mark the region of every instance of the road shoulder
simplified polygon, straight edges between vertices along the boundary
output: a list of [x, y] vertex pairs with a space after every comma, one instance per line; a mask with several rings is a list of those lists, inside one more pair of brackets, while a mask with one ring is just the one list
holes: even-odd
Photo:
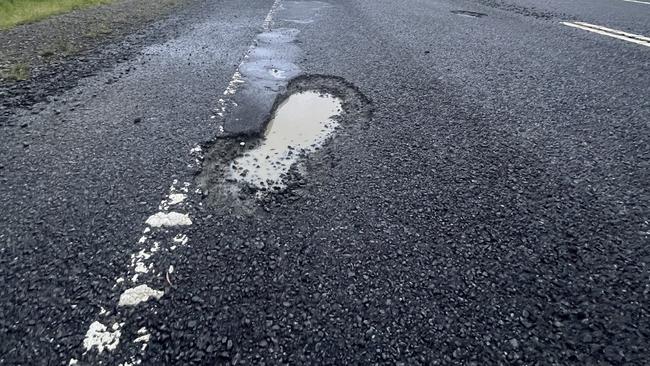
[[164, 26], [159, 21], [174, 15], [183, 8], [200, 1], [188, 0], [123, 0], [110, 4], [82, 9], [51, 17], [39, 22], [22, 25], [6, 30], [0, 31], [0, 94], [2, 101], [0, 105], [0, 126], [4, 126], [15, 109], [29, 107], [44, 100], [48, 96], [73, 87], [79, 79], [91, 75], [128, 57], [145, 45], [165, 39], [170, 27], [151, 32], [152, 25], [159, 28]]

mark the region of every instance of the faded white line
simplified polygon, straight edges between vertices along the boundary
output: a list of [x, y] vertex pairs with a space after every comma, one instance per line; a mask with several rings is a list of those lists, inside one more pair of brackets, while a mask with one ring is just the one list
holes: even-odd
[[[217, 115], [222, 118], [224, 117], [230, 107], [234, 107], [238, 105], [228, 97], [233, 96], [245, 82], [242, 78], [242, 75], [240, 71], [243, 64], [246, 63], [249, 58], [250, 53], [255, 47], [255, 41], [249, 47], [245, 54], [244, 54], [242, 62], [239, 64], [223, 94], [224, 97], [218, 100], [218, 106], [214, 110], [215, 115], [210, 116], [213, 120]], [[273, 18], [280, 6], [282, 0], [275, 0], [262, 25], [263, 31], [269, 31], [273, 24]], [[217, 131], [219, 135], [223, 134], [223, 125], [221, 125]], [[228, 100], [224, 99], [224, 98], [228, 98]]]
[[650, 47], [650, 38], [643, 36], [625, 32], [618, 30], [613, 29], [595, 25], [583, 22], [560, 22], [564, 25], [580, 29], [599, 34], [622, 40], [641, 45], [648, 47]]
[[152, 298], [159, 299], [164, 295], [164, 291], [153, 290], [148, 286], [143, 284], [133, 288], [127, 289], [120, 297], [119, 301], [118, 306], [134, 306], [147, 301]]
[[149, 217], [145, 223], [151, 227], [159, 228], [160, 227], [188, 226], [192, 224], [192, 222], [188, 214], [184, 214], [176, 212], [159, 212]]
[[273, 17], [275, 13], [279, 7], [280, 6], [281, 0], [275, 0], [272, 6], [263, 23], [263, 27], [266, 31], [270, 30], [273, 22]]
[[141, 351], [145, 351], [151, 336], [147, 331], [146, 328], [141, 328], [141, 329], [137, 331], [140, 336], [133, 340], [134, 343], [143, 343], [141, 347]]
[[[86, 350], [86, 352], [93, 348], [96, 348], [100, 354], [105, 350], [111, 351], [115, 349], [119, 343], [119, 339], [121, 334], [120, 328], [125, 323], [115, 323], [112, 327], [112, 331], [108, 329], [105, 325], [95, 320], [90, 326], [86, 334], [83, 344]], [[76, 363], [76, 360], [70, 362]]]
[[648, 5], [650, 5], [650, 2], [641, 1], [637, 0], [622, 0], [626, 2], [627, 2], [643, 4]]
[[[176, 187], [178, 182], [174, 180], [168, 196], [159, 205], [159, 212], [150, 216], [146, 221], [147, 226], [142, 233], [147, 234], [151, 232], [153, 227], [159, 230], [168, 227], [186, 226], [193, 224], [188, 214], [177, 212], [167, 212], [170, 206], [180, 205], [186, 200], [191, 184], [185, 181], [179, 191]], [[119, 343], [122, 329], [124, 323], [114, 323], [111, 331], [99, 321], [94, 321], [90, 326], [84, 339], [85, 353], [95, 347], [101, 354], [104, 350], [113, 351]], [[155, 290], [143, 284], [126, 290], [120, 296], [118, 306], [135, 306], [152, 298], [159, 299], [164, 295], [164, 291]], [[135, 284], [140, 273], [147, 273], [154, 263], [147, 265], [143, 262], [150, 258], [152, 252], [158, 251], [158, 241], [154, 243], [148, 254], [144, 249], [131, 256], [130, 269], [135, 273], [130, 281]], [[223, 94], [227, 96], [233, 96], [243, 82], [238, 68]], [[265, 31], [270, 30], [273, 23], [273, 16], [280, 6], [282, 0], [275, 0], [262, 25]], [[143, 328], [138, 331], [138, 337], [132, 342], [141, 344], [141, 351], [144, 352], [150, 340], [150, 334]], [[199, 164], [202, 157], [202, 151], [199, 145], [190, 150], [190, 155], [194, 157], [194, 163]], [[179, 233], [171, 239], [174, 244], [185, 245], [189, 240], [186, 234]], [[219, 107], [215, 112], [221, 116], [226, 112], [227, 102], [223, 99], [219, 99]], [[135, 365], [140, 364], [141, 360], [133, 357], [127, 362], [119, 365]], [[144, 235], [138, 240], [138, 245], [146, 245], [149, 237]], [[244, 56], [244, 63], [255, 44], [252, 44]], [[120, 285], [126, 281], [121, 277], [116, 280], [116, 285]], [[170, 265], [166, 276], [174, 272], [174, 266]], [[73, 365], [77, 364], [78, 360], [71, 358], [68, 364]], [[99, 316], [106, 316], [107, 312], [102, 309]], [[174, 250], [177, 245], [173, 245], [169, 249]], [[237, 106], [231, 100], [231, 105]]]
[[167, 203], [169, 206], [176, 205], [183, 202], [187, 197], [185, 194], [181, 193], [173, 193], [169, 195]]

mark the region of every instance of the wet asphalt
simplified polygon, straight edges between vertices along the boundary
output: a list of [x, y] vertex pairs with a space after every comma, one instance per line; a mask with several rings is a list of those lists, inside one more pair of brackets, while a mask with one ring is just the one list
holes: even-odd
[[[155, 262], [162, 274], [172, 264], [174, 272], [145, 279], [166, 295], [127, 309], [116, 307], [122, 289], [114, 280], [130, 276], [129, 255], [139, 249], [138, 239], [174, 180], [197, 186], [196, 177], [210, 167], [194, 164], [189, 151], [199, 143], [207, 151], [239, 141], [214, 139], [223, 120], [215, 116], [219, 98], [262, 26], [274, 1], [199, 1], [149, 30], [167, 29], [168, 41], [147, 46], [110, 68], [50, 97], [50, 101], [18, 111], [1, 131], [0, 212], [0, 364], [66, 364], [73, 358], [84, 364], [121, 364], [136, 356], [145, 364], [509, 364], [644, 365], [649, 361], [649, 154], [649, 48], [562, 25], [562, 21], [582, 21], [648, 36], [648, 5], [619, 1], [590, 1], [587, 7], [553, 0], [541, 6], [531, 1], [281, 1], [271, 27], [298, 29], [292, 60], [304, 74], [341, 77], [363, 96], [364, 105], [350, 106], [337, 136], [303, 162], [305, 175], [293, 175], [289, 190], [244, 204], [214, 200], [204, 192], [190, 194], [186, 205], [194, 225], [173, 231], [188, 235], [188, 245], [158, 253]], [[84, 353], [83, 338], [91, 322], [125, 322], [117, 350]], [[142, 326], [152, 337], [143, 354], [133, 342]], [[452, 9], [487, 14], [477, 18], [453, 14]]]

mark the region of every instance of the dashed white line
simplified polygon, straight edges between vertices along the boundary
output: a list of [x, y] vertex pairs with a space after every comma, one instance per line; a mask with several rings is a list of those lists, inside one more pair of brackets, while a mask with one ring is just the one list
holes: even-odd
[[[224, 97], [228, 97], [234, 95], [245, 82], [242, 78], [240, 70], [243, 64], [248, 61], [250, 52], [256, 47], [254, 42], [248, 49], [243, 57], [242, 61], [237, 68], [232, 77], [228, 85], [223, 93]], [[232, 107], [236, 107], [237, 103], [231, 100], [227, 100], [221, 97], [217, 102], [217, 106], [214, 110], [215, 115], [214, 115], [209, 118], [214, 119], [217, 115], [222, 118], [223, 118], [228, 110]], [[269, 31], [273, 24], [273, 18], [281, 3], [281, 0], [275, 0], [262, 25], [263, 31]], [[223, 134], [223, 125], [218, 127], [218, 134]]]
[[187, 235], [181, 234], [179, 234], [173, 238], [173, 242], [178, 243], [182, 245], [185, 245], [188, 241], [188, 239]]
[[[86, 334], [83, 344], [86, 350], [86, 352], [93, 348], [97, 348], [98, 352], [102, 353], [105, 349], [111, 351], [115, 349], [119, 343], [119, 340], [121, 333], [120, 329], [123, 324], [115, 323], [112, 327], [112, 332], [103, 324], [95, 320], [90, 326]], [[76, 360], [74, 362], [76, 365]]]
[[263, 29], [269, 31], [273, 22], [273, 17], [275, 13], [279, 7], [281, 2], [281, 0], [275, 0], [272, 6], [263, 23]]
[[169, 206], [176, 205], [184, 201], [187, 197], [185, 194], [179, 193], [173, 193], [168, 196], [168, 200], [167, 203]]
[[152, 227], [161, 227], [188, 226], [192, 224], [192, 222], [188, 214], [184, 214], [176, 212], [159, 212], [149, 217], [146, 221], [146, 224]]
[[[148, 226], [144, 229], [143, 234], [148, 234], [155, 228], [175, 227], [193, 225], [188, 214], [178, 212], [168, 211], [169, 207], [179, 205], [185, 201], [191, 184], [186, 181], [177, 191], [175, 180], [166, 199], [162, 201], [159, 207], [160, 212], [152, 215], [145, 221]], [[99, 321], [95, 321], [90, 325], [83, 343], [87, 352], [94, 347], [101, 353], [105, 350], [113, 351], [119, 344], [123, 323], [114, 323], [112, 331]], [[127, 289], [120, 295], [118, 306], [135, 306], [152, 298], [159, 299], [164, 295], [164, 291], [155, 290], [145, 284]], [[145, 266], [144, 260], [149, 259], [152, 253], [158, 250], [158, 243], [154, 241], [154, 245], [147, 254], [143, 249], [132, 256], [131, 267], [134, 273], [131, 282], [135, 284], [140, 273], [147, 273], [154, 263]], [[229, 96], [235, 93], [243, 82], [238, 68], [223, 94]], [[275, 0], [263, 23], [263, 28], [266, 32], [272, 27], [274, 14], [280, 6], [282, 0]], [[132, 342], [142, 344], [141, 351], [145, 350], [150, 340], [150, 336], [145, 328], [138, 331], [138, 337]], [[172, 242], [179, 245], [185, 245], [188, 241], [187, 235], [180, 233], [173, 237]], [[222, 98], [218, 101], [219, 107], [216, 111], [221, 117], [227, 109], [227, 101]], [[196, 146], [189, 153], [195, 157], [196, 164], [200, 162], [196, 157], [202, 158], [202, 151], [200, 146]], [[132, 356], [131, 361], [119, 365], [137, 365], [142, 361]], [[145, 235], [139, 239], [138, 244], [145, 245], [150, 238]], [[69, 364], [74, 365], [78, 364], [78, 359], [70, 358]], [[166, 276], [174, 272], [174, 266], [170, 265]], [[121, 277], [116, 280], [117, 285], [124, 283], [125, 279]], [[253, 46], [252, 44], [243, 59], [246, 59]], [[107, 313], [102, 310], [99, 316], [103, 316]], [[223, 133], [223, 126], [220, 127], [219, 133]], [[174, 250], [177, 245], [173, 245], [169, 250]]]
[[134, 306], [147, 301], [152, 298], [160, 299], [164, 294], [164, 292], [152, 289], [148, 285], [143, 284], [136, 287], [125, 290], [121, 295], [117, 306]]
[[605, 27], [583, 22], [562, 22], [564, 25], [580, 29], [599, 34], [622, 40], [641, 45], [648, 47], [650, 47], [650, 38], [640, 35], [630, 33]]

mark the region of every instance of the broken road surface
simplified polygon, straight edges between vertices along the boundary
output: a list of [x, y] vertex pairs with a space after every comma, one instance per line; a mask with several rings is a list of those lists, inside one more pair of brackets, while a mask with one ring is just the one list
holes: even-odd
[[[650, 358], [650, 305], [649, 128], [648, 4], [621, 0], [536, 3], [528, 0], [423, 1], [353, 0], [302, 1], [272, 0], [196, 0], [104, 50], [120, 49], [120, 42], [132, 42], [124, 58], [85, 57], [97, 70], [20, 105], [1, 104], [0, 195], [0, 364], [115, 365], [206, 364], [563, 364], [644, 365]], [[304, 130], [283, 128], [284, 123], [301, 123]], [[3, 98], [22, 92], [13, 87]]]

